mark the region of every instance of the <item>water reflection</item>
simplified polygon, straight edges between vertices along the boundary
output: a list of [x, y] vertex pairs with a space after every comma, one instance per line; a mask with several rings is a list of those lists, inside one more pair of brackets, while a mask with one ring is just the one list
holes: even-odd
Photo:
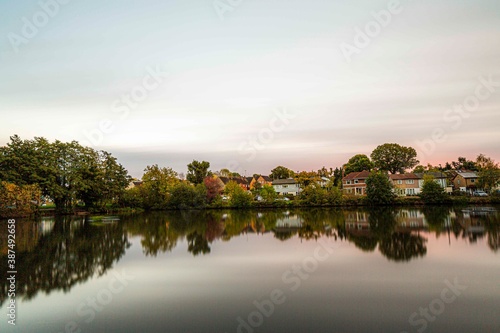
[[[96, 275], [101, 277], [118, 260], [123, 256], [130, 245], [122, 224], [96, 225], [90, 223], [81, 218], [58, 218], [51, 221], [42, 221], [37, 224], [31, 221], [17, 221], [17, 225], [16, 240], [17, 297], [29, 300], [36, 296], [41, 290], [47, 294], [54, 290], [62, 290], [66, 292], [78, 283], [83, 282]], [[0, 305], [6, 300], [8, 286], [6, 281], [7, 263], [6, 253], [7, 249], [6, 235], [2, 234], [1, 244], [2, 252], [2, 258], [0, 264]]]
[[[499, 227], [500, 223], [498, 210], [491, 207], [473, 208], [426, 207], [421, 209], [398, 209], [388, 208], [348, 210], [332, 209], [241, 211], [196, 211], [166, 212], [127, 216], [122, 216], [120, 222], [102, 225], [90, 223], [81, 218], [47, 219], [38, 222], [17, 221], [17, 270], [23, 273], [18, 275], [18, 296], [30, 300], [40, 291], [48, 293], [54, 290], [68, 291], [76, 284], [105, 273], [123, 256], [130, 245], [129, 237], [139, 237], [144, 256], [154, 257], [171, 251], [183, 242], [187, 243], [187, 250], [194, 256], [210, 255], [214, 241], [228, 242], [234, 237], [247, 234], [271, 234], [278, 242], [287, 242], [294, 237], [303, 241], [316, 240], [322, 237], [329, 237], [334, 241], [351, 243], [363, 253], [377, 251], [391, 262], [406, 262], [427, 256], [428, 234], [445, 235], [450, 241], [455, 240], [474, 243], [487, 237], [487, 244], [492, 251], [498, 252], [500, 241]], [[0, 233], [1, 260], [0, 305], [6, 300], [7, 237], [5, 233]], [[0, 227], [7, 231], [6, 222], [2, 221]]]

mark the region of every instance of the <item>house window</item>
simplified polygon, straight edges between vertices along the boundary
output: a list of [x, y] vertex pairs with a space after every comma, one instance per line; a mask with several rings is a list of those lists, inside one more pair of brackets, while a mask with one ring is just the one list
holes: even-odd
[[471, 179], [471, 183], [474, 183], [475, 181], [475, 179]]
[[406, 180], [406, 184], [414, 184], [414, 180]]
[[398, 184], [402, 184], [402, 180], [398, 180], [397, 183]]
[[356, 194], [361, 195], [362, 193], [362, 188], [356, 188]]
[[358, 184], [359, 181], [357, 179], [353, 181], [355, 182], [353, 183]]
[[457, 183], [460, 184], [460, 180], [457, 180]]
[[351, 183], [351, 181], [350, 180], [346, 180], [346, 184], [350, 185]]

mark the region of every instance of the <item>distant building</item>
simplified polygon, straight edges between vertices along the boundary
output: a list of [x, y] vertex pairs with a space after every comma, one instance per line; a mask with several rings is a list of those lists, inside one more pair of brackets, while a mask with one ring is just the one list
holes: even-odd
[[130, 181], [129, 186], [128, 184], [127, 190], [137, 187], [141, 186], [143, 183], [143, 181], [141, 180], [136, 179], [132, 179], [132, 181]]
[[418, 195], [421, 190], [421, 186], [420, 181], [422, 178], [412, 173], [408, 173], [404, 174], [394, 174], [388, 175], [393, 184], [395, 193], [400, 196], [411, 196]]
[[364, 171], [360, 172], [352, 172], [345, 176], [342, 180], [344, 193], [350, 195], [366, 195], [366, 179], [372, 174], [368, 171]]
[[250, 185], [245, 177], [230, 177], [232, 178], [226, 177], [217, 177], [218, 181], [219, 180], [221, 188], [224, 189], [227, 184], [232, 181], [236, 183], [243, 189], [246, 191], [250, 189]]
[[292, 195], [297, 196], [300, 192], [300, 186], [294, 179], [290, 178], [288, 179], [283, 179], [273, 180], [272, 185], [277, 193], [280, 195]]
[[458, 170], [454, 172], [453, 181], [452, 179], [454, 188], [459, 190], [463, 192], [468, 192], [472, 194], [473, 191], [477, 190], [477, 183], [478, 177], [477, 173], [473, 171], [463, 170]]
[[260, 187], [263, 187], [264, 185], [268, 185], [272, 186], [272, 180], [270, 177], [262, 175], [257, 176], [259, 177], [254, 177], [250, 178], [251, 180], [249, 184], [250, 184], [250, 189], [255, 189], [258, 183], [259, 185], [260, 183]]

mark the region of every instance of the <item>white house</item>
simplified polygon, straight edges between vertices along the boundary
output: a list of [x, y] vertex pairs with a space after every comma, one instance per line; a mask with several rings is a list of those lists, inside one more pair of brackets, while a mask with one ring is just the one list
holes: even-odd
[[281, 179], [275, 180], [271, 183], [276, 192], [280, 195], [292, 195], [297, 196], [300, 192], [300, 186], [294, 179], [290, 178], [288, 179]]

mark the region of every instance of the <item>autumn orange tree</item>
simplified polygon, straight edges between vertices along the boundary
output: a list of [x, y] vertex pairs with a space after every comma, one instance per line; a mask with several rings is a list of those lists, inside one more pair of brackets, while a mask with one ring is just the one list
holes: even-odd
[[41, 198], [41, 193], [40, 188], [36, 185], [26, 185], [20, 186], [3, 181], [0, 184], [0, 217], [8, 218], [10, 217], [27, 216], [35, 213]]

